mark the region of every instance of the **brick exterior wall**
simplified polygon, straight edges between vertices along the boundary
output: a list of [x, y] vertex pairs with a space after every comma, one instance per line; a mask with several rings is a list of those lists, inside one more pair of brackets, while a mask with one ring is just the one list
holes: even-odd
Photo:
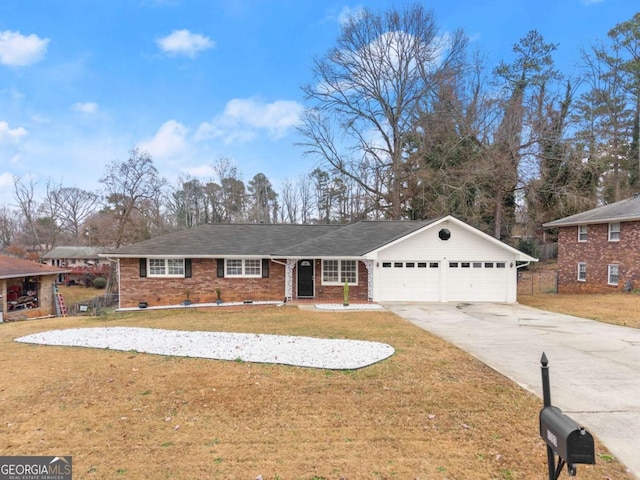
[[[587, 242], [578, 242], [578, 226], [559, 228], [558, 245], [558, 293], [604, 293], [622, 291], [626, 281], [632, 280], [635, 288], [640, 287], [640, 221], [620, 223], [620, 241], [611, 243], [608, 239], [608, 224], [590, 224], [587, 228]], [[619, 282], [617, 286], [608, 285], [608, 264], [619, 264]], [[586, 281], [578, 281], [578, 263], [586, 263]]]
[[[149, 306], [172, 305], [180, 304], [186, 298], [185, 291], [190, 289], [190, 300], [194, 303], [214, 303], [217, 298], [215, 289], [220, 287], [222, 300], [226, 302], [259, 301], [280, 301], [285, 299], [285, 266], [279, 263], [269, 261], [269, 278], [217, 278], [217, 259], [192, 259], [192, 278], [139, 277], [139, 258], [120, 258], [120, 308], [137, 307], [140, 301], [147, 302]], [[315, 301], [342, 303], [343, 293], [343, 286], [322, 286], [321, 277], [321, 260], [315, 260]], [[368, 301], [368, 273], [364, 263], [358, 262], [358, 286], [350, 286], [349, 301]], [[294, 300], [297, 294], [296, 273], [294, 268], [293, 283]]]
[[[315, 284], [315, 295], [314, 300], [320, 303], [343, 303], [343, 286], [328, 286], [322, 285], [322, 261], [318, 259], [314, 263], [315, 272], [314, 276]], [[358, 262], [358, 286], [349, 286], [349, 301], [354, 303], [359, 302], [368, 302], [368, 271], [363, 262]], [[294, 285], [294, 298], [296, 294], [296, 285]]]
[[146, 301], [149, 306], [170, 305], [180, 304], [186, 297], [185, 290], [190, 289], [190, 300], [194, 303], [214, 303], [217, 299], [216, 288], [221, 288], [221, 299], [226, 302], [239, 302], [248, 300], [257, 301], [266, 301], [283, 300], [285, 296], [284, 287], [285, 266], [270, 261], [268, 278], [217, 278], [217, 259], [192, 259], [192, 278], [139, 277], [139, 259], [121, 258], [120, 263], [120, 306], [124, 308], [129, 307], [137, 307], [140, 301]]

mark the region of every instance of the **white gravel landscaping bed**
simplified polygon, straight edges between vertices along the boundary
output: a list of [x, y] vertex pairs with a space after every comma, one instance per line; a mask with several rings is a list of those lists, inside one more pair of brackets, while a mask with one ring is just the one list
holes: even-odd
[[338, 310], [342, 311], [343, 310], [349, 311], [350, 310], [356, 311], [377, 310], [385, 310], [385, 308], [380, 305], [376, 304], [351, 304], [347, 305], [337, 304], [316, 304], [315, 309], [336, 311]]
[[46, 331], [17, 338], [18, 342], [35, 344], [97, 348], [175, 356], [196, 357], [223, 360], [281, 364], [324, 369], [358, 369], [380, 361], [392, 355], [395, 351], [393, 347], [383, 343], [357, 340], [339, 339], [325, 339], [296, 336], [193, 331], [183, 331], [130, 327], [97, 327]]

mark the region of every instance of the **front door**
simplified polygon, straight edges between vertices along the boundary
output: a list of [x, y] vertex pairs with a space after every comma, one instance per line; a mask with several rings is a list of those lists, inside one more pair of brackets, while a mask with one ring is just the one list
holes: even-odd
[[314, 297], [314, 261], [305, 259], [303, 260], [299, 260], [297, 266], [297, 283], [298, 297]]

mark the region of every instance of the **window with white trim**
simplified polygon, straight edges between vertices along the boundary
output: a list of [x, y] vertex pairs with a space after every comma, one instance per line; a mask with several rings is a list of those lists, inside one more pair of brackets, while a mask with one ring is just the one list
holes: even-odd
[[225, 277], [262, 277], [262, 263], [261, 259], [233, 259], [229, 258], [225, 260]]
[[586, 242], [587, 240], [587, 225], [579, 225], [578, 228], [578, 241], [581, 242]]
[[148, 258], [148, 277], [185, 277], [185, 260], [182, 258], [177, 259], [173, 258]]
[[587, 264], [583, 262], [579, 262], [578, 265], [577, 280], [580, 281], [586, 281], [587, 269]]
[[609, 241], [619, 241], [620, 239], [620, 223], [610, 223], [608, 229], [608, 237]]
[[617, 264], [612, 264], [608, 265], [608, 284], [611, 285], [618, 285], [619, 281], [619, 265]]
[[358, 262], [355, 260], [322, 260], [322, 285], [342, 285], [346, 282], [350, 285], [357, 285], [358, 273]]

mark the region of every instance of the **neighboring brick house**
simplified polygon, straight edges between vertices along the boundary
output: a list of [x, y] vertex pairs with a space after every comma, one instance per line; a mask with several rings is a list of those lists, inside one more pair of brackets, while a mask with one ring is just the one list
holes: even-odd
[[388, 301], [474, 301], [515, 302], [517, 291], [517, 267], [535, 259], [451, 216], [434, 220], [414, 222], [402, 221], [365, 221], [347, 225], [235, 224], [208, 224], [105, 252], [101, 256], [117, 260], [121, 309], [135, 307], [142, 302], [150, 306], [178, 305], [188, 298], [193, 304], [216, 303], [218, 290], [224, 302], [303, 300], [310, 299], [316, 302], [342, 302], [344, 283], [349, 283], [349, 302]]
[[4, 255], [0, 255], [0, 316], [5, 321], [18, 320], [56, 315], [54, 287], [57, 275], [66, 273], [67, 270], [37, 263], [31, 261]]
[[598, 293], [627, 290], [640, 286], [640, 196], [634, 197], [543, 224], [544, 228], [558, 228], [558, 293]]

